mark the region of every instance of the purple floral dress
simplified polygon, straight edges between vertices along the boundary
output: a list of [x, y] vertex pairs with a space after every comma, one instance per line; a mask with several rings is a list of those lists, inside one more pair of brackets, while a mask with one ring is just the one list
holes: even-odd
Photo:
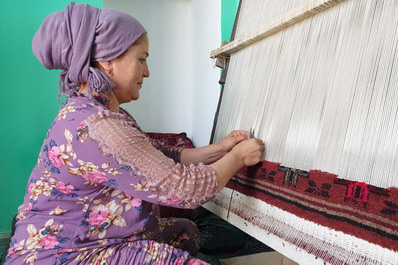
[[120, 113], [112, 112], [96, 100], [79, 95], [69, 99], [68, 103], [62, 108], [46, 135], [37, 163], [30, 176], [23, 204], [19, 207], [18, 218], [6, 260], [6, 265], [36, 264], [91, 264], [95, 265], [126, 264], [208, 264], [192, 257], [197, 254], [199, 241], [197, 228], [190, 220], [172, 218], [166, 219], [160, 218], [158, 204], [162, 204], [182, 208], [194, 208], [216, 196], [218, 185], [216, 173], [212, 167], [203, 164], [184, 166], [178, 162], [181, 149], [165, 147], [145, 134], [130, 115], [122, 109]]

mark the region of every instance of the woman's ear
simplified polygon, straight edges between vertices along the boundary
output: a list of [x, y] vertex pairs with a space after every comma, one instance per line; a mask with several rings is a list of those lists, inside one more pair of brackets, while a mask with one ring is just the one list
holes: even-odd
[[99, 61], [97, 62], [96, 63], [98, 69], [99, 69], [106, 74], [111, 75], [112, 73], [112, 66], [111, 61]]

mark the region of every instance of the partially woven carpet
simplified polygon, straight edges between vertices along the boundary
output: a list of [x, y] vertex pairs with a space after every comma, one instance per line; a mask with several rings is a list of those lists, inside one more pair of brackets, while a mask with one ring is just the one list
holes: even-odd
[[[364, 183], [340, 179], [335, 175], [315, 170], [307, 171], [284, 167], [277, 163], [264, 161], [253, 167], [244, 168], [228, 183], [227, 187], [251, 197], [259, 199], [267, 203], [299, 217], [367, 241], [394, 251], [398, 251], [398, 188], [383, 189]], [[249, 213], [235, 210], [234, 213], [254, 224], [261, 227], [263, 224]], [[305, 241], [293, 243], [306, 250]]]

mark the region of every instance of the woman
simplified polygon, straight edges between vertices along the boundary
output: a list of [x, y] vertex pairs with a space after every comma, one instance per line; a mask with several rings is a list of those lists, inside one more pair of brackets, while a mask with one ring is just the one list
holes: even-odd
[[166, 147], [151, 139], [142, 131], [133, 118], [118, 105], [138, 99], [143, 80], [150, 75], [146, 60], [148, 56], [149, 42], [145, 29], [132, 17], [119, 11], [107, 9], [101, 10], [86, 4], [78, 4], [71, 2], [65, 10], [50, 14], [43, 22], [33, 39], [33, 53], [47, 69], [65, 69], [60, 78], [61, 91], [68, 99], [51, 126], [44, 141], [37, 164], [31, 173], [24, 202], [19, 208], [18, 219], [6, 261], [6, 265], [23, 264], [207, 264], [193, 257], [198, 253], [198, 233], [193, 223], [183, 219], [160, 219], [158, 204], [184, 208], [194, 208], [212, 198], [219, 192], [238, 169], [258, 163], [264, 147], [259, 139], [248, 139], [248, 131], [234, 131], [219, 143], [195, 149], [181, 149]]

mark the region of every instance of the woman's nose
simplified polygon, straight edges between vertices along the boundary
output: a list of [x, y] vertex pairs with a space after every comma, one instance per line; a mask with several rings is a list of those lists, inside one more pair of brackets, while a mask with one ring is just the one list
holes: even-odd
[[147, 64], [146, 64], [144, 70], [143, 75], [146, 79], [147, 78], [150, 76], [149, 68]]

